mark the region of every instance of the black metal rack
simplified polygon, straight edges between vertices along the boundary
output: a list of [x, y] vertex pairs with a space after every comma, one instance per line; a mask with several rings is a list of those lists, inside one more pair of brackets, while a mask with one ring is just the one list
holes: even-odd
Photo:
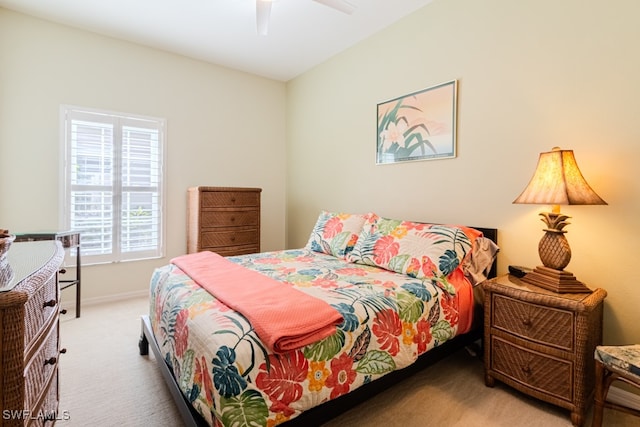
[[[67, 231], [57, 232], [53, 232], [40, 232], [16, 234], [15, 242], [26, 241], [53, 240], [57, 240], [61, 242], [62, 246], [65, 250], [76, 250], [76, 261], [75, 278], [69, 279], [60, 279], [58, 280], [61, 291], [72, 286], [76, 286], [76, 301], [75, 306], [76, 314], [76, 318], [80, 318], [81, 308], [81, 255], [80, 232], [74, 231]], [[66, 273], [64, 266], [59, 272], [61, 275]]]

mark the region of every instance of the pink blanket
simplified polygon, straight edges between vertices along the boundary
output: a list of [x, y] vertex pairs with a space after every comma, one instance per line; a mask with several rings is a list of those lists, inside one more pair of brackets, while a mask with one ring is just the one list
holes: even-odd
[[268, 348], [275, 352], [284, 352], [296, 349], [321, 340], [335, 333], [336, 327], [344, 320], [339, 312], [324, 301], [304, 293], [255, 271], [250, 270], [232, 262], [213, 252], [205, 251], [173, 258], [171, 262], [187, 274], [198, 284], [226, 305], [245, 316], [254, 328], [259, 337]]

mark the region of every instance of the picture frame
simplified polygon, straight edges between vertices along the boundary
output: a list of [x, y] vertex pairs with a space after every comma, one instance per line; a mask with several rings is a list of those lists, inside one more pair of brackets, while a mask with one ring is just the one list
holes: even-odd
[[377, 131], [376, 164], [388, 164], [412, 161], [456, 158], [457, 100], [457, 80], [452, 80], [406, 95], [382, 102], [377, 105]]

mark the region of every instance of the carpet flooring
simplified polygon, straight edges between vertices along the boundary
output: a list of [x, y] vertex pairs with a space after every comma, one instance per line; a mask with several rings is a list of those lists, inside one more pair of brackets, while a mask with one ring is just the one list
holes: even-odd
[[[61, 345], [68, 350], [60, 359], [60, 413], [69, 418], [56, 423], [63, 427], [110, 426], [127, 427], [181, 427], [183, 424], [153, 356], [140, 356], [138, 352], [138, 340], [140, 336], [140, 316], [148, 312], [147, 298], [133, 298], [128, 300], [82, 307], [82, 317], [75, 319], [73, 309], [61, 317]], [[517, 427], [550, 427], [571, 426], [568, 411], [540, 402], [499, 383], [493, 388], [484, 387], [482, 362], [465, 350], [461, 350], [328, 422], [323, 427], [364, 426], [407, 427], [472, 427], [476, 426]], [[622, 427], [640, 426], [640, 419], [613, 411], [605, 410], [605, 426]], [[591, 410], [586, 425], [590, 425]]]

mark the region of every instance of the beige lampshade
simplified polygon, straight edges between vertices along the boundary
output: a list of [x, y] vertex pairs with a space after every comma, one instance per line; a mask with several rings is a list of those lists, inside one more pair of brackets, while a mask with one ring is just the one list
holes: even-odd
[[587, 183], [579, 169], [572, 150], [562, 150], [555, 146], [550, 152], [544, 152], [540, 154], [536, 170], [533, 176], [524, 191], [512, 203], [521, 204], [575, 205], [603, 205], [607, 204]]

